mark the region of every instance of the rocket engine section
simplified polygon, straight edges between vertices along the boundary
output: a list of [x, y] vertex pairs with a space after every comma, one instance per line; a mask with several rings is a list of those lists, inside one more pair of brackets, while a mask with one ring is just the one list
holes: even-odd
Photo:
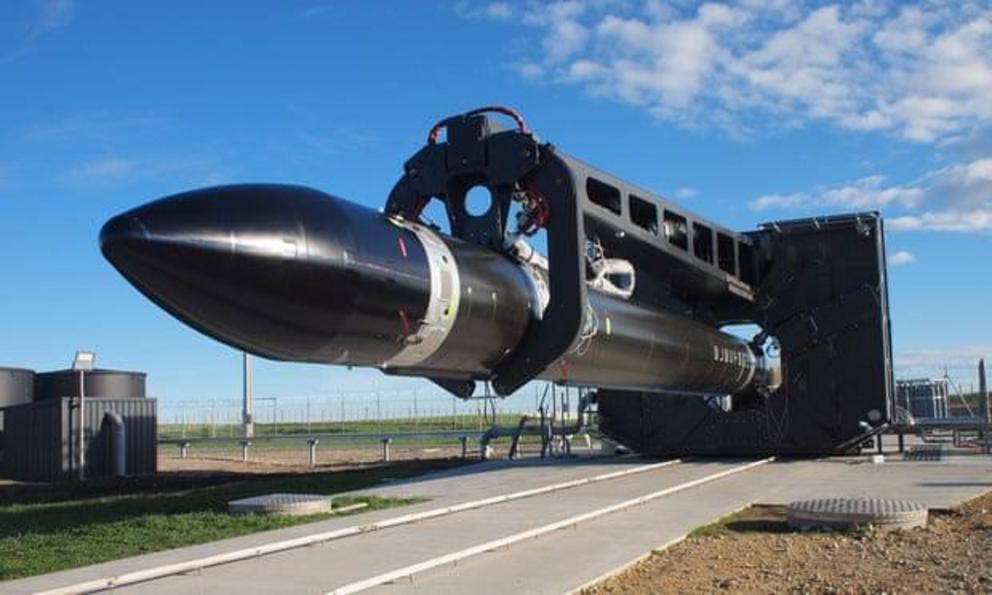
[[[856, 228], [865, 240], [854, 256], [876, 264], [862, 271], [875, 303], [847, 301], [862, 310], [847, 318], [840, 303], [855, 297], [817, 294], [817, 280], [835, 273], [822, 258], [815, 276], [790, 287], [826, 244], [810, 238], [800, 260], [784, 228], [796, 229], [795, 221], [743, 234], [710, 223], [656, 196], [573, 159], [538, 139], [515, 112], [505, 108], [485, 108], [440, 121], [428, 135], [428, 143], [410, 159], [381, 213], [306, 187], [265, 184], [235, 185], [201, 189], [161, 199], [113, 217], [102, 229], [99, 242], [104, 255], [138, 290], [181, 321], [228, 345], [273, 359], [381, 368], [386, 373], [428, 378], [460, 397], [472, 395], [477, 381], [489, 381], [502, 396], [537, 378], [562, 384], [598, 388], [603, 432], [647, 454], [702, 451], [686, 436], [677, 443], [646, 437], [645, 428], [661, 419], [644, 413], [643, 400], [697, 403], [712, 395], [735, 395], [736, 413], [760, 410], [776, 399], [806, 399], [810, 411], [844, 391], [822, 396], [807, 375], [821, 365], [803, 358], [825, 340], [836, 350], [839, 339], [820, 332], [867, 325], [872, 358], [889, 353], [880, 221], [873, 213], [821, 222], [816, 229]], [[864, 433], [863, 417], [875, 428], [883, 426], [889, 410], [872, 394], [873, 419], [858, 402], [829, 437], [808, 445], [777, 441], [782, 450], [823, 452]], [[442, 201], [451, 231], [447, 235], [421, 217], [432, 200]], [[465, 201], [470, 189], [485, 187], [493, 199], [485, 213], [470, 214]], [[750, 341], [720, 331], [724, 325], [753, 322], [762, 330]], [[517, 129], [504, 129], [485, 114], [495, 111], [513, 117]], [[887, 360], [869, 388], [886, 390]], [[539, 234], [546, 243], [546, 256], [537, 252], [527, 238]], [[780, 341], [784, 368], [765, 349]], [[802, 293], [815, 296], [812, 310], [800, 306]]]

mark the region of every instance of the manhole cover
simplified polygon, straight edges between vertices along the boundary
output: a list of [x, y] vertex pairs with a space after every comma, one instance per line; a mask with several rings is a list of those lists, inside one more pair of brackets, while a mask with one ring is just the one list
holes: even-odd
[[330, 497], [316, 494], [273, 493], [229, 502], [229, 512], [236, 514], [254, 513], [256, 514], [307, 515], [331, 512], [332, 502]]
[[870, 525], [883, 530], [922, 527], [927, 524], [928, 510], [924, 505], [912, 502], [870, 498], [836, 498], [803, 501], [789, 504], [787, 510], [787, 520], [790, 527], [803, 529], [820, 527], [844, 529]]

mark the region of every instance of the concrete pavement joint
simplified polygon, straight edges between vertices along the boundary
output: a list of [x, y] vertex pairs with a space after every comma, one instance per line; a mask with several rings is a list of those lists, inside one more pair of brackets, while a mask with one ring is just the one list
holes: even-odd
[[349, 595], [394, 581], [400, 578], [410, 576], [499, 548], [544, 535], [558, 530], [635, 506], [763, 465], [776, 459], [768, 457], [674, 486], [545, 525], [524, 531], [505, 537], [480, 544], [358, 581], [347, 584], [327, 592], [326, 595]]
[[[670, 540], [631, 560], [602, 574], [595, 578], [567, 592], [566, 595], [578, 595], [584, 590], [620, 574], [621, 573], [653, 555], [664, 551], [682, 542], [688, 538], [689, 533], [684, 533]], [[738, 513], [752, 506], [752, 503], [748, 503], [732, 511], [721, 518]]]
[[363, 525], [357, 525], [263, 545], [176, 563], [73, 584], [38, 592], [37, 595], [77, 595], [115, 588], [165, 577], [199, 571], [205, 568], [230, 563], [335, 540], [484, 507], [628, 476], [678, 464], [682, 459], [672, 460], [638, 466], [622, 470], [501, 495], [422, 512], [409, 514]]

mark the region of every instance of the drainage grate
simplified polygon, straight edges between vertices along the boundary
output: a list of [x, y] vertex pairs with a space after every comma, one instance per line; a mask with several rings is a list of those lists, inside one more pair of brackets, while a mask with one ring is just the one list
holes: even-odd
[[903, 455], [903, 460], [908, 461], [940, 461], [943, 457], [943, 449], [942, 445], [922, 445], [913, 447]]
[[285, 493], [274, 493], [228, 502], [229, 512], [236, 514], [254, 513], [259, 514], [275, 514], [295, 516], [328, 513], [332, 511], [332, 499], [328, 496], [313, 494]]
[[789, 504], [787, 511], [787, 520], [790, 526], [803, 529], [820, 527], [846, 529], [869, 525], [882, 529], [903, 529], [926, 526], [928, 511], [925, 505], [912, 502], [871, 498], [835, 498], [803, 501]]

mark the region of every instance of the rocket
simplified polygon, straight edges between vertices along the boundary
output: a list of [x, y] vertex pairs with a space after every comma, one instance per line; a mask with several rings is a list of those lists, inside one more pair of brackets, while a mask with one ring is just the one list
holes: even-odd
[[[245, 184], [206, 188], [162, 198], [113, 217], [103, 227], [98, 238], [103, 255], [143, 295], [187, 325], [232, 347], [276, 360], [378, 368], [386, 373], [429, 378], [448, 387], [494, 378], [501, 362], [516, 351], [532, 325], [541, 319], [548, 302], [548, 263], [519, 240], [504, 251], [448, 235], [420, 222], [374, 210], [307, 187], [269, 184]], [[589, 284], [580, 333], [573, 345], [542, 370], [536, 377], [567, 385], [647, 391], [721, 395], [740, 393], [757, 384], [768, 385], [775, 370], [751, 343], [681, 314], [641, 303], [613, 283]]]
[[[155, 200], [115, 216], [99, 231], [101, 252], [135, 288], [182, 323], [237, 349], [275, 360], [377, 368], [385, 373], [429, 380], [458, 397], [469, 398], [483, 381], [499, 396], [509, 395], [534, 379], [585, 388], [597, 407], [599, 432], [649, 457], [706, 454], [828, 454], [855, 451], [891, 420], [893, 374], [883, 222], [879, 212], [851, 213], [763, 223], [753, 230], [735, 231], [571, 156], [538, 137], [516, 111], [496, 105], [441, 119], [428, 132], [425, 144], [403, 163], [402, 173], [379, 210], [308, 187], [273, 184], [241, 184], [198, 189]], [[724, 331], [731, 325], [745, 325], [756, 332], [750, 340]], [[632, 150], [620, 138], [606, 138], [618, 154]], [[475, 195], [488, 196], [488, 204], [474, 204]]]

